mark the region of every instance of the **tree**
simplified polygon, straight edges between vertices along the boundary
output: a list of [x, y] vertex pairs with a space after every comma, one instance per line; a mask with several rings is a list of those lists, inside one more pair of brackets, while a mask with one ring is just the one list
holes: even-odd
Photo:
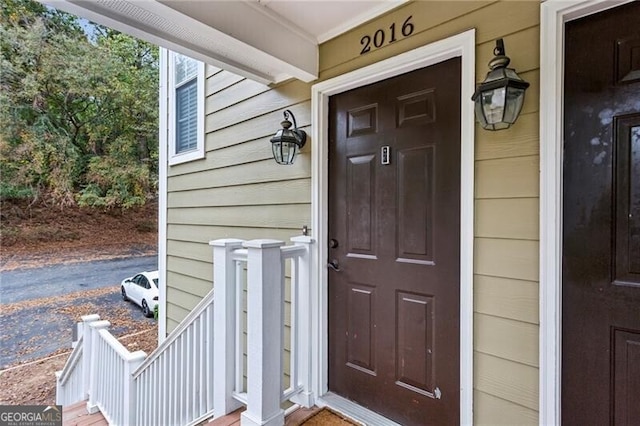
[[84, 32], [77, 18], [26, 0], [9, 0], [4, 2], [0, 22], [0, 49], [2, 53], [2, 72], [0, 76], [0, 171], [1, 175], [0, 196], [6, 198], [31, 196], [58, 206], [76, 204], [108, 208], [141, 205], [156, 192], [157, 185], [158, 49], [147, 43], [103, 27], [97, 27], [95, 39], [90, 40]]

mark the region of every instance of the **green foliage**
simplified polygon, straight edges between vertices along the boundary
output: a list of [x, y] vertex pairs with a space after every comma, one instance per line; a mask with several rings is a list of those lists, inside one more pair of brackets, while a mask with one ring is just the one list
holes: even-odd
[[34, 196], [34, 192], [32, 188], [26, 187], [15, 186], [8, 182], [0, 181], [0, 200], [11, 200], [32, 198]]
[[116, 207], [122, 207], [127, 208], [144, 205], [149, 194], [147, 192], [150, 185], [149, 169], [142, 165], [122, 163], [118, 164], [114, 158], [107, 156], [91, 158], [88, 168], [87, 179], [90, 183], [85, 188], [81, 190], [78, 196], [78, 202], [80, 206], [111, 208]]
[[97, 26], [91, 40], [85, 35], [77, 18], [28, 0], [4, 0], [0, 17], [0, 50], [1, 54], [0, 89], [0, 174], [3, 184], [1, 198], [32, 196], [61, 207], [77, 203], [83, 206], [110, 208], [126, 208], [144, 204], [157, 190], [158, 51], [154, 46], [115, 31]]
[[158, 305], [155, 305], [154, 308], [154, 313], [153, 311], [154, 317], [154, 318], [157, 322], [159, 315], [159, 309]]

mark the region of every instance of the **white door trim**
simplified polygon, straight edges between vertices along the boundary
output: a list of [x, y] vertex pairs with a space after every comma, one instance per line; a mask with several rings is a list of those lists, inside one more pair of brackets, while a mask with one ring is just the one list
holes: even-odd
[[559, 425], [561, 421], [561, 368], [562, 354], [561, 350], [562, 312], [561, 299], [562, 295], [561, 276], [562, 254], [562, 213], [563, 113], [564, 37], [564, 26], [566, 22], [617, 6], [629, 1], [588, 0], [580, 1], [548, 0], [541, 4], [540, 111], [540, 284], [540, 337], [539, 352], [540, 364], [539, 387], [539, 425]]
[[328, 392], [328, 281], [327, 275], [328, 217], [327, 205], [328, 199], [328, 101], [330, 96], [441, 62], [454, 57], [461, 57], [461, 207], [460, 334], [460, 412], [461, 424], [472, 424], [473, 420], [473, 276], [474, 172], [474, 116], [471, 98], [475, 84], [475, 28], [465, 32], [433, 43], [317, 84], [312, 87], [312, 228], [318, 242], [314, 247], [315, 272], [312, 282], [312, 313], [313, 317], [312, 344], [312, 388], [316, 398]]

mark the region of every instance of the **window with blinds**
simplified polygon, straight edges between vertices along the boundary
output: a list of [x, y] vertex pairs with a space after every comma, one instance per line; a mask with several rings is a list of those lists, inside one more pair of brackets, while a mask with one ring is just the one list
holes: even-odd
[[166, 117], [168, 156], [168, 164], [172, 166], [205, 158], [205, 64], [189, 57], [161, 48], [160, 53], [161, 70], [165, 72], [161, 75], [166, 83], [166, 96], [161, 96], [161, 117]]
[[198, 111], [197, 74], [198, 66], [196, 61], [183, 55], [176, 54], [174, 57], [175, 63], [174, 71], [175, 73], [175, 103], [176, 120], [175, 127], [176, 131], [175, 136], [175, 153], [177, 154], [196, 149], [198, 140], [197, 117]]

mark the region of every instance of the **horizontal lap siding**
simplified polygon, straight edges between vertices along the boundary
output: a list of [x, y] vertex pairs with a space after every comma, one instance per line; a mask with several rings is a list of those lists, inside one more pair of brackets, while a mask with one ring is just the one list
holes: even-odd
[[[487, 64], [492, 57], [496, 38], [503, 38], [512, 67], [530, 84], [521, 115], [514, 127], [505, 131], [489, 132], [476, 125], [475, 146], [474, 340], [474, 423], [479, 424], [538, 424], [538, 366], [539, 302], [538, 298], [539, 182], [539, 2], [424, 2], [418, 1], [409, 3], [348, 33], [324, 43], [320, 50], [320, 66], [322, 80], [334, 77], [472, 28], [476, 28], [476, 81], [482, 81], [488, 70]], [[362, 36], [404, 21], [410, 14], [415, 27], [414, 34], [360, 56]]]
[[286, 241], [292, 236], [299, 234], [302, 226], [310, 224], [310, 152], [308, 144], [291, 167], [282, 167], [273, 162], [269, 140], [278, 128], [284, 109], [291, 109], [296, 116], [300, 128], [310, 129], [310, 85], [294, 80], [272, 88], [207, 65], [206, 95], [205, 144], [206, 155], [204, 159], [168, 167], [167, 282], [167, 332], [171, 331], [212, 287], [212, 250], [208, 241], [221, 238], [277, 238]]

